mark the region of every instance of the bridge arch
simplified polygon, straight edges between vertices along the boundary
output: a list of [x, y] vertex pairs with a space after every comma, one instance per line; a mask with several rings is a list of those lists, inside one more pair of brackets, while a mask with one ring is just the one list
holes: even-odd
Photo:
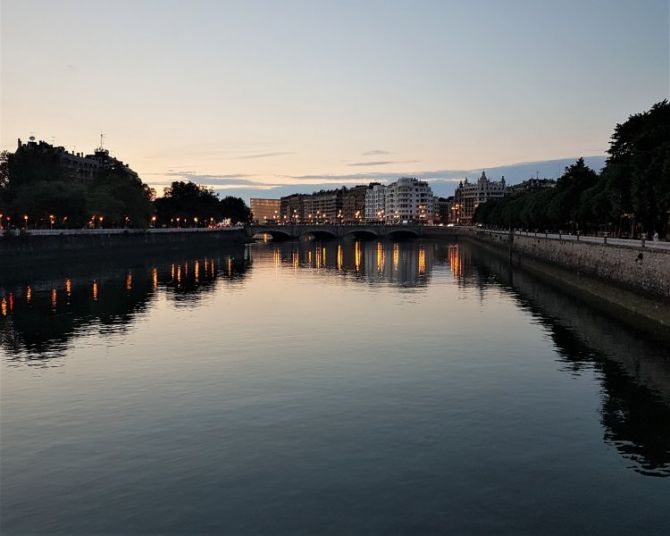
[[414, 230], [410, 229], [395, 229], [391, 230], [387, 233], [387, 237], [395, 239], [412, 238], [417, 238], [420, 236], [419, 233]]
[[336, 233], [326, 230], [317, 230], [311, 229], [301, 234], [301, 236], [311, 236], [318, 240], [330, 240], [338, 237]]
[[273, 240], [278, 241], [285, 241], [293, 238], [292, 235], [286, 232], [275, 230], [263, 230], [253, 235], [256, 238], [266, 234], [271, 236]]
[[379, 237], [377, 233], [371, 230], [367, 229], [361, 230], [355, 230], [349, 231], [343, 236], [348, 237], [353, 237], [357, 239], [368, 240], [375, 239]]

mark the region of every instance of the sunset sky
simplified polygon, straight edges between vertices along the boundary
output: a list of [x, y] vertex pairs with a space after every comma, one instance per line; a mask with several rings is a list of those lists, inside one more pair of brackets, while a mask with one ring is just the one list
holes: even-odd
[[[91, 152], [103, 131], [109, 152], [125, 161], [160, 192], [169, 181], [188, 178], [236, 195], [272, 196], [292, 189], [309, 189], [404, 175], [420, 176], [447, 185], [468, 173], [517, 163], [603, 155], [614, 125], [669, 95], [669, 9], [667, 0], [491, 1], [456, 2], [419, 0], [409, 1], [58, 1], [2, 0], [2, 149], [14, 150], [17, 139], [32, 135], [72, 150]], [[561, 171], [561, 163], [541, 168], [541, 174]]]

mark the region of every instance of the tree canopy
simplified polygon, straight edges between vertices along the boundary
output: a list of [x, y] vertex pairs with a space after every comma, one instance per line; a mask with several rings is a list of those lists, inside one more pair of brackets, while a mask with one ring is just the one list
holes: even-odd
[[220, 199], [212, 189], [205, 186], [200, 186], [192, 182], [182, 181], [175, 181], [165, 189], [163, 197], [156, 199], [155, 203], [158, 225], [173, 225], [177, 223], [187, 225], [205, 225], [210, 222], [217, 222], [228, 218], [234, 223], [240, 222], [249, 223], [251, 216], [250, 210], [242, 199], [230, 196]]
[[27, 150], [25, 145], [20, 147], [12, 154], [4, 153], [0, 159], [0, 207], [5, 215], [15, 222], [24, 222], [24, 216], [30, 224], [46, 226], [80, 227], [89, 224], [95, 215], [95, 224], [100, 225], [146, 227], [149, 223], [153, 210], [152, 204], [153, 192], [134, 172], [111, 158], [109, 164], [101, 166], [90, 180], [76, 180], [64, 173], [57, 148], [44, 144], [37, 150]]
[[670, 212], [670, 103], [666, 100], [652, 106], [649, 111], [633, 115], [624, 123], [615, 126], [605, 167], [599, 175], [585, 165], [583, 159], [568, 167], [553, 189], [543, 188], [521, 193], [480, 205], [475, 214], [475, 222], [504, 227], [510, 226], [544, 230], [580, 230], [585, 232], [604, 230], [636, 237], [640, 232], [657, 233], [667, 237]]

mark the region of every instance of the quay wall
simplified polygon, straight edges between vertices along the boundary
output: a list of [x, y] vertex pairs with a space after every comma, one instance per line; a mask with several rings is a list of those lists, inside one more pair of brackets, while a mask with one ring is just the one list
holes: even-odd
[[484, 242], [506, 250], [511, 256], [512, 264], [522, 264], [524, 256], [550, 263], [580, 274], [598, 278], [628, 289], [640, 291], [647, 295], [670, 300], [670, 251], [647, 248], [640, 246], [636, 247], [589, 243], [570, 240], [547, 239], [541, 236], [531, 236], [516, 235], [512, 237], [507, 233], [499, 233], [487, 231], [475, 232], [476, 241]]
[[122, 252], [126, 253], [167, 250], [179, 250], [190, 246], [209, 245], [216, 246], [249, 242], [244, 227], [219, 229], [143, 229], [78, 230], [22, 232], [5, 232], [0, 237], [0, 265], [17, 264], [44, 260], [113, 255]]
[[564, 240], [548, 239], [541, 236], [523, 236], [485, 231], [476, 231], [462, 236], [489, 251], [505, 257], [513, 268], [519, 268], [547, 280], [564, 291], [589, 302], [601, 310], [643, 328], [649, 328], [649, 321], [663, 330], [665, 335], [670, 333], [670, 251], [639, 247], [598, 244]]

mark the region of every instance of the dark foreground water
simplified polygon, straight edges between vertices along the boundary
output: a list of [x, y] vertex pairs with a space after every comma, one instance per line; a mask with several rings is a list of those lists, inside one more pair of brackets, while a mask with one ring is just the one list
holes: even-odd
[[422, 242], [349, 242], [261, 244], [229, 251], [214, 250], [65, 266], [37, 267], [0, 275], [1, 370], [2, 374], [0, 516], [2, 533], [115, 534], [165, 533], [354, 534], [498, 533], [521, 534], [670, 534], [670, 359], [667, 346], [613, 323], [578, 302], [466, 244]]

